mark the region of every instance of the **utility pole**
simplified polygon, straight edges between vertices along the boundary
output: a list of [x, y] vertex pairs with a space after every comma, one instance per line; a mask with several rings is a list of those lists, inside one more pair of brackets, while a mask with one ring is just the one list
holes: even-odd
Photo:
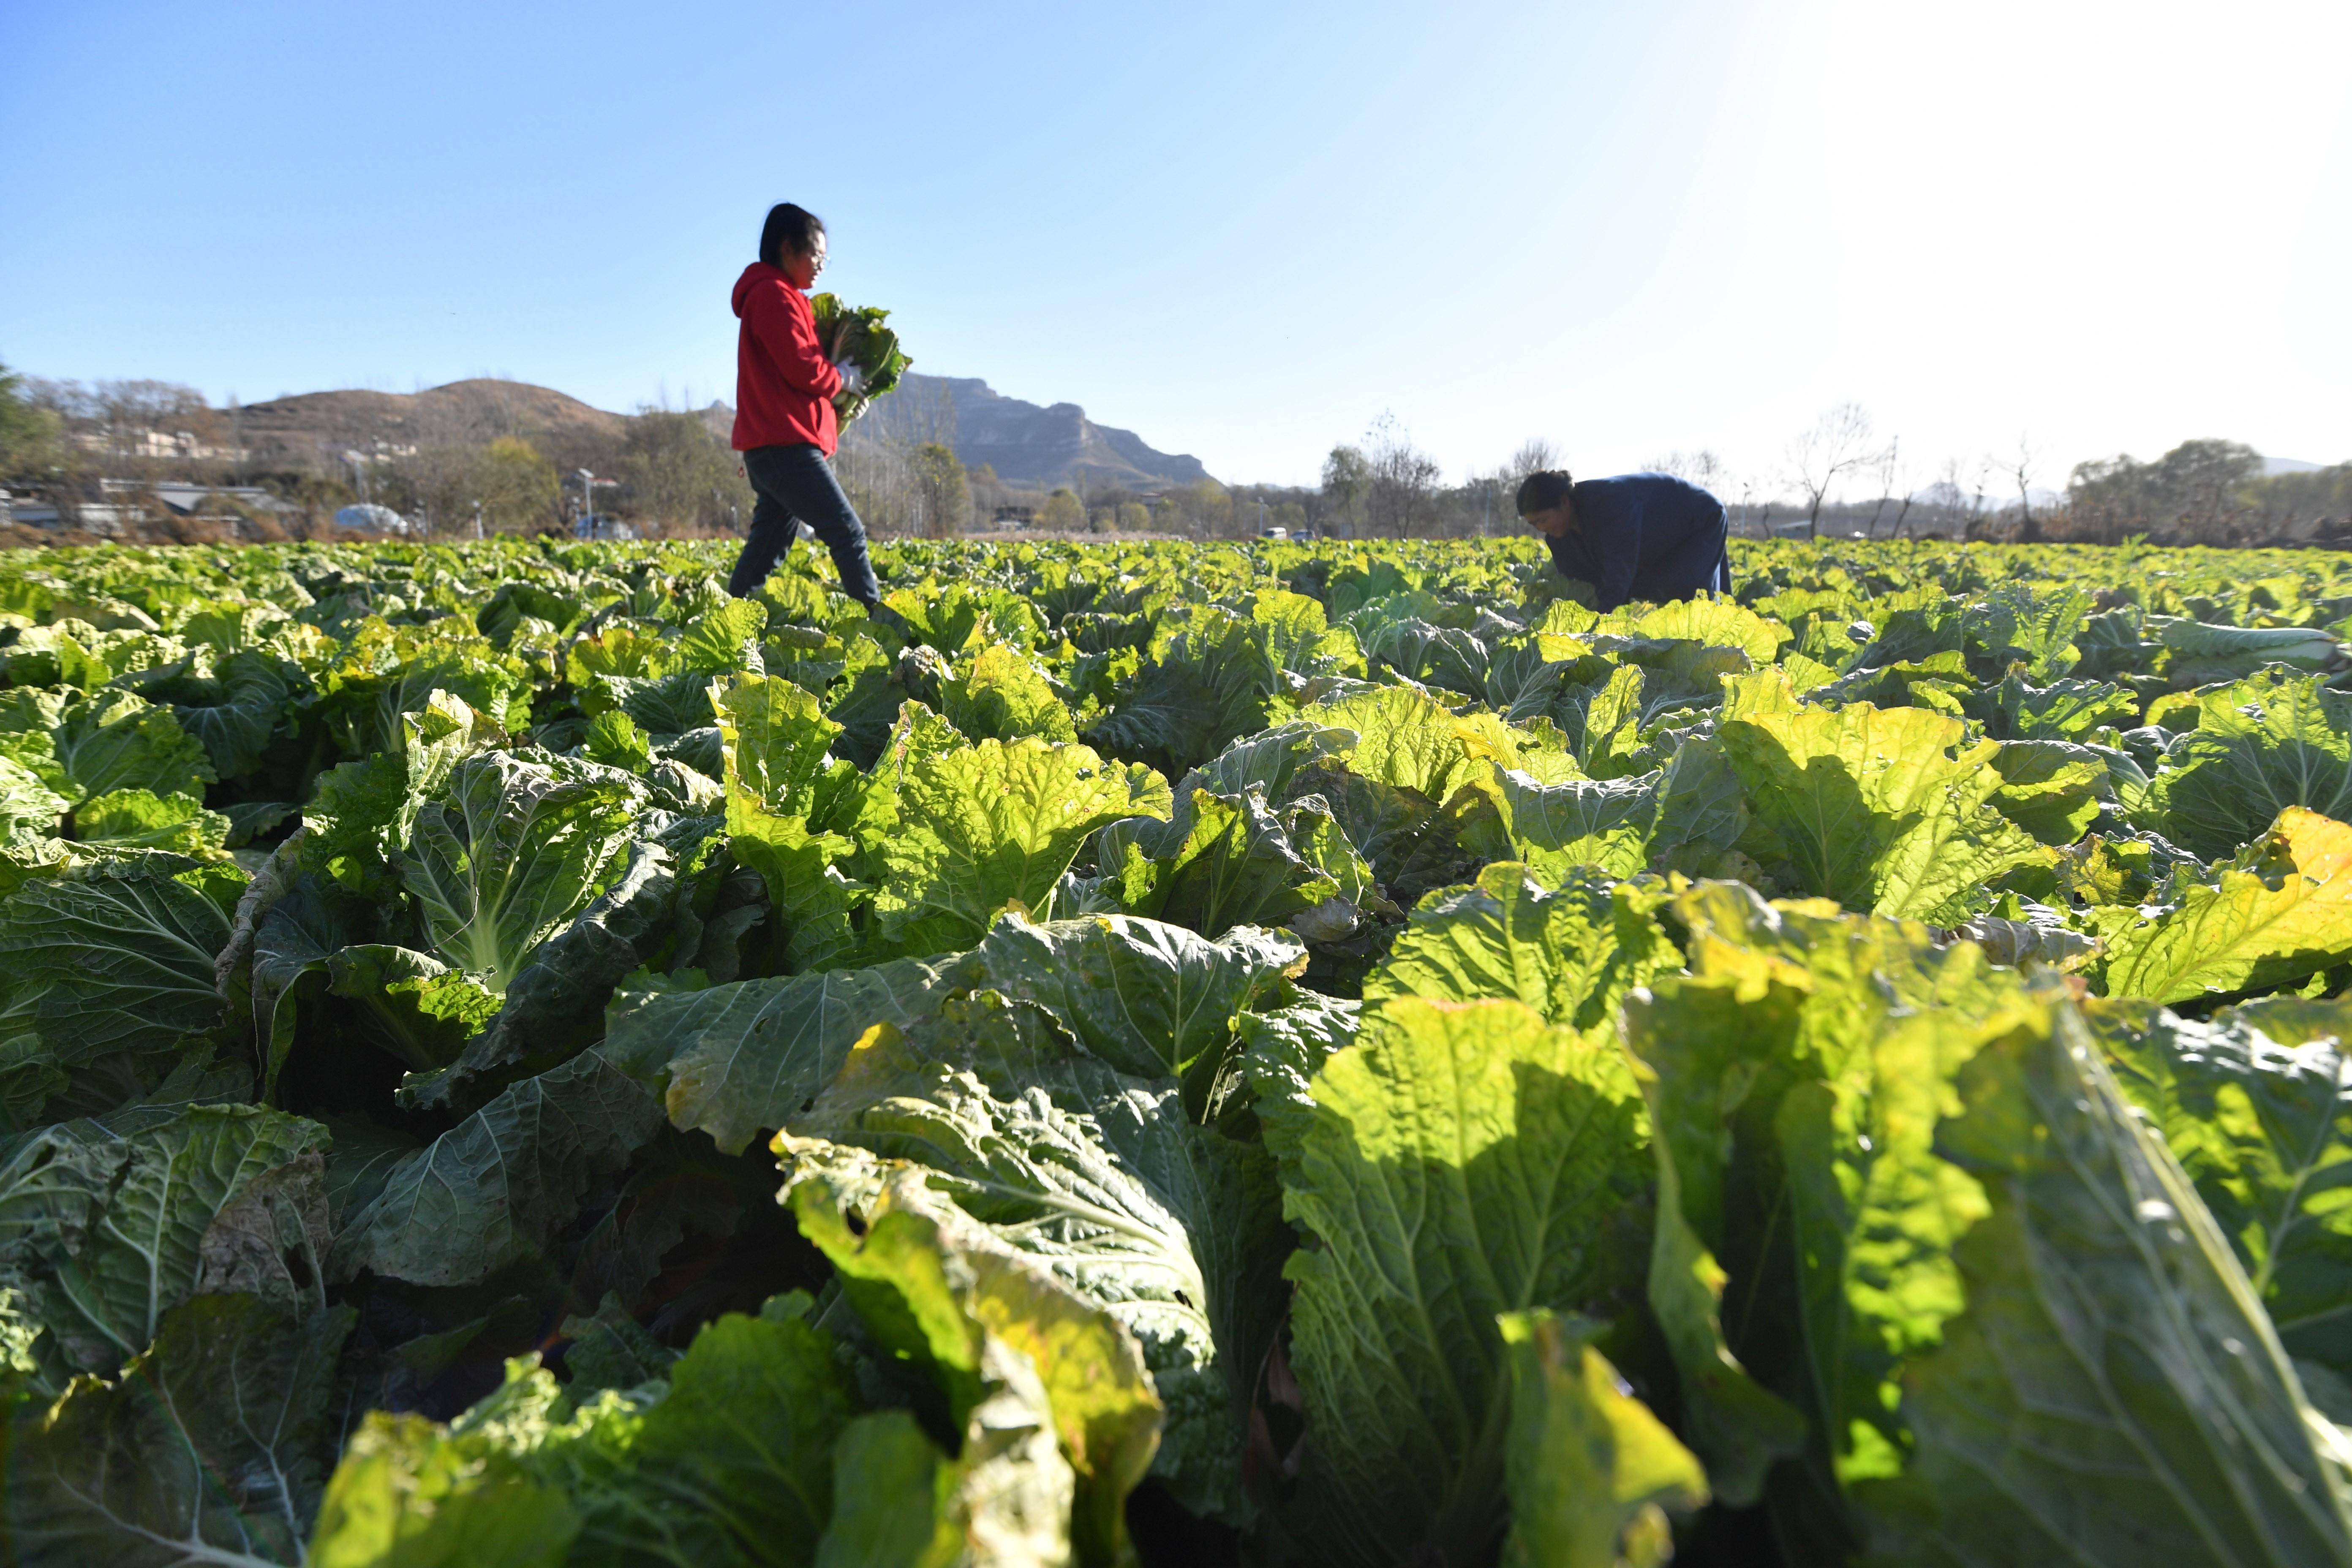
[[594, 478], [591, 470], [583, 468], [576, 471], [583, 483], [583, 508], [581, 525], [584, 537], [593, 537], [594, 530], [593, 501], [593, 490]]
[[478, 500], [473, 502], [474, 517], [474, 538], [478, 542], [484, 538], [484, 531], [481, 502]]

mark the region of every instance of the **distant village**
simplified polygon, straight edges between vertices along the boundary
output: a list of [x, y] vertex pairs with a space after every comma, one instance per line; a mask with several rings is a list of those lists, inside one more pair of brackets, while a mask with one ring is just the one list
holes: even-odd
[[[201, 542], [321, 537], [464, 538], [512, 531], [609, 538], [740, 531], [752, 502], [730, 447], [733, 411], [724, 404], [614, 415], [544, 387], [483, 378], [404, 395], [354, 389], [215, 408], [192, 389], [163, 383], [24, 383], [33, 406], [57, 431], [52, 461], [15, 465], [0, 489], [0, 525], [16, 543], [120, 541]], [[1129, 432], [1096, 426], [1075, 405], [1044, 406], [999, 396], [980, 381], [919, 377], [848, 431], [838, 469], [870, 527], [883, 534], [1051, 528], [1075, 531], [1234, 531], [1234, 522], [1274, 527], [1265, 494], [1231, 495], [1192, 458], [1158, 453]]]

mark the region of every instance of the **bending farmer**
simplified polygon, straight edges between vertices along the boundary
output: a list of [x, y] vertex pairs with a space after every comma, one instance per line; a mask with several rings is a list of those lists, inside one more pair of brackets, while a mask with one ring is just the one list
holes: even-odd
[[728, 584], [730, 594], [743, 597], [766, 579], [791, 543], [796, 521], [806, 522], [831, 551], [844, 591], [873, 611], [879, 603], [879, 588], [868, 555], [865, 530], [835, 476], [830, 460], [837, 447], [838, 426], [834, 397], [844, 388], [844, 372], [824, 356], [806, 293], [825, 266], [827, 241], [823, 221], [794, 204], [779, 204], [769, 212], [760, 238], [759, 260], [748, 267], [734, 286], [731, 304], [740, 320], [738, 397], [732, 440], [757, 498], [749, 535]]
[[1566, 471], [1546, 470], [1531, 474], [1517, 489], [1517, 511], [1544, 536], [1561, 575], [1592, 583], [1598, 590], [1598, 608], [1606, 613], [1633, 601], [1663, 602], [1690, 597], [1703, 589], [1727, 594], [1731, 588], [1726, 511], [1708, 491], [1669, 475], [1644, 473], [1574, 482]]

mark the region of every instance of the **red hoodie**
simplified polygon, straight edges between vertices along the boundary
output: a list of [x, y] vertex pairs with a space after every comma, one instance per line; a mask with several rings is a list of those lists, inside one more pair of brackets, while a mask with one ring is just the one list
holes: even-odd
[[837, 446], [837, 416], [830, 398], [841, 389], [841, 375], [821, 349], [809, 300], [779, 269], [761, 261], [749, 265], [733, 288], [731, 307], [740, 319], [738, 396], [731, 446], [738, 451], [775, 445], [814, 445], [828, 457]]

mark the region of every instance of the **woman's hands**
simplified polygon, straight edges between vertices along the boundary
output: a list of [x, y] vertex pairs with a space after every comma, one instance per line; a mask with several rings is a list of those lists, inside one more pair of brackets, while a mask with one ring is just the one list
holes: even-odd
[[866, 378], [864, 368], [845, 358], [837, 362], [835, 367], [841, 380], [841, 386], [832, 399], [838, 425], [845, 426], [862, 414], [868, 401], [864, 393]]

